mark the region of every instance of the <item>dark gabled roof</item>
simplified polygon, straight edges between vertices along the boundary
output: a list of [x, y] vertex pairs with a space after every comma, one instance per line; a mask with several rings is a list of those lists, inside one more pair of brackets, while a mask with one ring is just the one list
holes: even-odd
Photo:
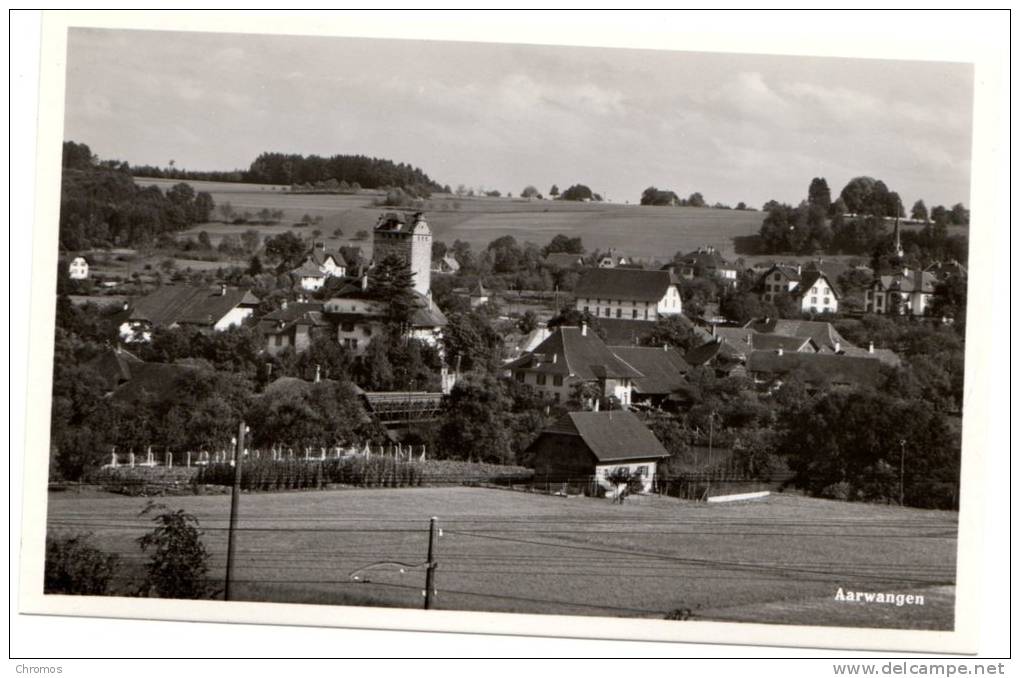
[[331, 257], [337, 266], [346, 268], [347, 264], [342, 253], [338, 251], [331, 251], [323, 248], [313, 247], [308, 260], [319, 266], [323, 265]]
[[777, 272], [782, 274], [787, 279], [793, 281], [799, 281], [801, 278], [801, 273], [796, 267], [782, 264], [774, 264], [765, 271], [759, 278], [759, 284], [763, 284], [768, 277]]
[[476, 286], [472, 289], [471, 296], [474, 297], [486, 297], [490, 294], [483, 285], [481, 279], [479, 279]]
[[824, 279], [832, 292], [833, 297], [838, 300], [842, 297], [835, 285], [824, 272], [817, 270], [805, 270], [802, 275], [799, 284], [791, 291], [791, 295], [795, 297], [802, 297], [810, 292], [811, 287], [815, 285], [819, 279]]
[[130, 403], [138, 401], [143, 394], [147, 394], [161, 401], [170, 399], [176, 395], [180, 387], [181, 378], [186, 375], [207, 371], [199, 366], [185, 364], [141, 362], [131, 364], [131, 379], [114, 390], [111, 396], [114, 400]]
[[653, 347], [622, 346], [609, 349], [618, 357], [642, 373], [643, 376], [634, 380], [633, 389], [638, 394], [670, 394], [685, 384], [685, 375], [689, 367], [680, 352], [673, 348]]
[[644, 375], [614, 354], [590, 328], [583, 335], [581, 328], [560, 326], [551, 335], [531, 352], [506, 365], [511, 369], [527, 369], [553, 375], [574, 376], [585, 381], [609, 378], [638, 378]]
[[568, 253], [559, 252], [546, 255], [545, 262], [548, 265], [561, 268], [575, 268], [583, 266], [583, 255]]
[[725, 344], [737, 354], [744, 355], [747, 351], [751, 350], [751, 345], [748, 340], [755, 335], [753, 331], [740, 327], [725, 327], [715, 326], [713, 332], [714, 336], [721, 338]]
[[819, 351], [834, 351], [837, 343], [844, 348], [854, 345], [842, 337], [830, 323], [823, 321], [795, 320], [781, 319], [757, 319], [748, 322], [744, 327], [753, 329], [758, 332], [795, 337], [808, 338], [812, 340]]
[[290, 272], [294, 275], [303, 278], [313, 277], [314, 278], [325, 278], [328, 274], [322, 271], [319, 265], [313, 261], [311, 257], [305, 260], [299, 267]]
[[753, 351], [748, 359], [747, 366], [748, 371], [754, 374], [781, 377], [795, 370], [802, 370], [807, 381], [826, 381], [836, 384], [852, 384], [866, 386], [878, 386], [882, 377], [882, 361], [871, 358], [825, 353], [788, 353], [784, 351], [781, 355], [775, 351]]
[[410, 317], [409, 323], [412, 328], [433, 327], [442, 327], [448, 325], [449, 321], [432, 299], [415, 291], [415, 308]]
[[237, 306], [255, 306], [260, 302], [249, 290], [237, 288], [214, 288], [166, 285], [132, 303], [128, 319], [132, 322], [147, 322], [155, 326], [171, 326], [175, 324], [213, 325]]
[[598, 318], [597, 322], [598, 326], [605, 334], [604, 342], [610, 346], [623, 346], [639, 344], [643, 338], [654, 332], [656, 323], [651, 321], [632, 319]]
[[683, 255], [678, 260], [681, 265], [711, 270], [722, 269], [731, 269], [735, 270], [735, 267], [728, 264], [719, 252], [714, 247], [703, 247]]
[[667, 458], [669, 454], [652, 432], [631, 412], [624, 410], [595, 412], [572, 412], [565, 415], [543, 431], [543, 433], [560, 435], [579, 436], [599, 463], [645, 459]]
[[841, 347], [841, 355], [872, 359], [892, 367], [899, 367], [902, 363], [901, 359], [895, 352], [890, 349], [880, 348], [863, 348], [852, 346]]
[[774, 350], [781, 349], [792, 352], [817, 352], [817, 348], [815, 347], [812, 338], [772, 334], [755, 333], [751, 335], [751, 347], [755, 350]]
[[717, 336], [710, 340], [689, 350], [684, 356], [684, 360], [692, 367], [697, 367], [705, 365], [717, 359], [720, 363], [733, 364], [737, 363], [744, 357], [721, 337]]
[[413, 233], [419, 230], [419, 224], [425, 224], [422, 214], [419, 212], [414, 214], [410, 221], [410, 225], [405, 215], [401, 213], [391, 211], [380, 215], [379, 219], [374, 230], [378, 232], [396, 232]]
[[365, 258], [361, 248], [357, 246], [342, 246], [338, 248], [340, 256], [342, 256], [348, 267], [355, 267], [363, 263]]
[[584, 270], [574, 290], [575, 297], [644, 301], [657, 302], [663, 298], [674, 281], [669, 271], [622, 268], [593, 268]]
[[876, 279], [872, 286], [879, 286], [883, 291], [896, 290], [905, 293], [913, 293], [918, 292], [933, 295], [937, 278], [933, 273], [916, 270], [909, 270], [908, 274], [882, 275]]
[[324, 304], [320, 302], [298, 302], [288, 304], [286, 308], [278, 309], [266, 315], [259, 321], [258, 329], [263, 332], [271, 334], [277, 334], [289, 331], [296, 325], [307, 325], [313, 327], [329, 327], [329, 323], [326, 319], [323, 312]]
[[96, 372], [104, 380], [106, 390], [112, 390], [122, 383], [128, 381], [132, 378], [132, 366], [143, 362], [129, 352], [118, 347], [106, 349], [92, 360], [86, 362], [84, 366]]

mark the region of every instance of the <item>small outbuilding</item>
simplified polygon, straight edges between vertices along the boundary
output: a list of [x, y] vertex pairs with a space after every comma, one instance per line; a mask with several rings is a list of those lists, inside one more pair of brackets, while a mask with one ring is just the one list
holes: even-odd
[[620, 467], [643, 478], [643, 491], [650, 491], [653, 485], [658, 463], [670, 455], [651, 431], [631, 412], [622, 410], [602, 411], [569, 412], [543, 431], [527, 449], [524, 456], [535, 469], [535, 480], [559, 483], [583, 484], [593, 480], [605, 486], [607, 476]]

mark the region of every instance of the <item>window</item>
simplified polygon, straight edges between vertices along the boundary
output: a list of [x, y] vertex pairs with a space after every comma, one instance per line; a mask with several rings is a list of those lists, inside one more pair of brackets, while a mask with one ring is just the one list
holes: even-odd
[[777, 273], [774, 276], [774, 280], [779, 281], [781, 280], [781, 274]]
[[275, 345], [280, 347], [283, 343], [283, 336], [278, 334], [279, 335], [275, 335]]
[[538, 374], [537, 376], [536, 374], [536, 384], [542, 386], [546, 385], [546, 375], [542, 374]]
[[632, 319], [637, 319], [638, 317], [638, 311], [637, 309], [633, 309], [632, 312]]
[[559, 403], [561, 399], [561, 394], [558, 392], [554, 392], [553, 395], [554, 402]]
[[812, 296], [811, 298], [811, 302], [812, 306], [818, 305], [817, 304], [817, 298], [816, 296]]
[[589, 314], [589, 306], [585, 305], [583, 308], [583, 312], [587, 314], [588, 312]]
[[830, 298], [828, 297], [824, 297], [823, 301], [824, 305], [829, 305], [830, 303]]
[[617, 318], [621, 318], [622, 316], [622, 310], [621, 308], [617, 308], [616, 311], [616, 316]]
[[556, 386], [562, 386], [563, 384], [563, 376], [561, 375], [555, 375], [553, 378], [553, 385]]
[[520, 371], [514, 373], [514, 377], [516, 381], [520, 383], [524, 383], [525, 381], [525, 373]]
[[649, 468], [646, 464], [635, 468], [635, 474], [640, 477], [647, 477], [649, 472]]
[[611, 309], [607, 307], [604, 313], [605, 317], [610, 317], [611, 313]]
[[818, 294], [818, 287], [816, 286], [814, 287], [812, 287], [811, 292], [813, 294]]
[[644, 315], [644, 319], [647, 320], [649, 319], [649, 312], [648, 308], [645, 308]]
[[354, 322], [342, 322], [341, 325], [341, 330], [345, 332], [353, 332], [355, 328]]

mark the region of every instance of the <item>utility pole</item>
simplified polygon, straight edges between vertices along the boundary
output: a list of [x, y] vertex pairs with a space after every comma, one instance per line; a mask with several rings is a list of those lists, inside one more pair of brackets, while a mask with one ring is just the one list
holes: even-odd
[[714, 425], [715, 411], [713, 410], [710, 414], [709, 448], [708, 452], [708, 456], [709, 466], [711, 468], [713, 461], [713, 447]]
[[437, 533], [437, 517], [430, 517], [429, 536], [426, 565], [426, 583], [424, 609], [428, 610], [432, 608], [435, 591], [435, 571], [437, 564], [434, 559], [435, 551], [435, 541]]
[[905, 452], [906, 440], [901, 438], [900, 443], [901, 448], [900, 469], [899, 496], [899, 503], [901, 507], [904, 505], [904, 481], [905, 459]]
[[234, 477], [231, 498], [228, 539], [226, 574], [224, 596], [224, 600], [231, 600], [231, 587], [234, 571], [235, 541], [239, 499], [241, 484], [242, 464], [246, 426], [245, 421], [240, 421], [234, 454]]

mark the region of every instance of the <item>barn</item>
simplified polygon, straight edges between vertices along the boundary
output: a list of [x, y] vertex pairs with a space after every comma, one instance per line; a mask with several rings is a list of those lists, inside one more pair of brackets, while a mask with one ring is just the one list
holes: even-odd
[[605, 485], [605, 477], [615, 469], [623, 467], [644, 478], [644, 491], [649, 491], [653, 484], [658, 463], [669, 455], [657, 438], [633, 413], [623, 410], [570, 412], [542, 431], [539, 436], [526, 450], [525, 457], [535, 470], [535, 480], [556, 483], [584, 484], [594, 480]]

